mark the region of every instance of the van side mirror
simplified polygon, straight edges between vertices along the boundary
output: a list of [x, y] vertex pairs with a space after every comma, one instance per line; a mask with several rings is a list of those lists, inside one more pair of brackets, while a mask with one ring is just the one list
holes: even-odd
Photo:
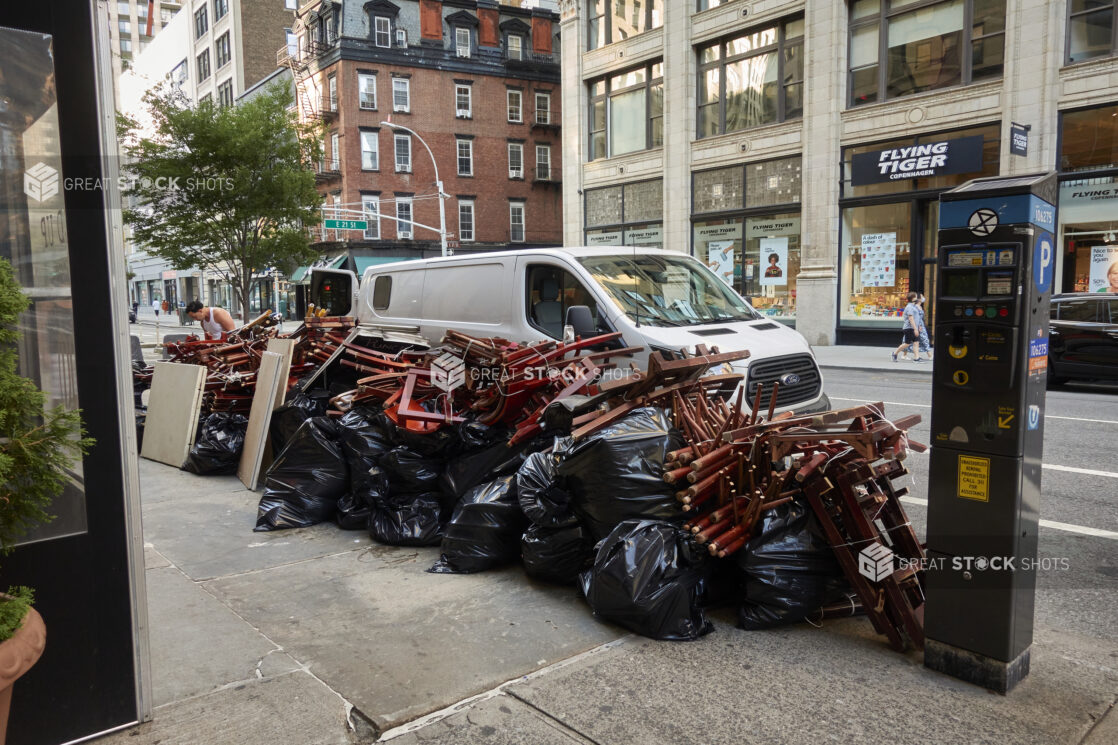
[[574, 305], [567, 309], [565, 322], [566, 326], [571, 327], [576, 337], [588, 338], [596, 335], [597, 331], [592, 315], [588, 306], [582, 305]]

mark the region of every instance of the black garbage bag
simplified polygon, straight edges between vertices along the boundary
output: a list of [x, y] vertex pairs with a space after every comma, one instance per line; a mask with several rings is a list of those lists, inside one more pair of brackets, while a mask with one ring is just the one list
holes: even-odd
[[520, 539], [528, 522], [521, 511], [515, 495], [515, 475], [509, 475], [474, 488], [458, 503], [446, 528], [442, 543], [442, 554], [440, 559], [429, 571], [436, 573], [469, 573], [482, 571], [506, 563], [515, 561], [520, 555]]
[[197, 439], [181, 469], [200, 475], [234, 474], [238, 468], [248, 423], [248, 419], [241, 414], [226, 412], [212, 412], [201, 425]]
[[381, 543], [396, 546], [427, 546], [438, 545], [442, 539], [443, 533], [441, 493], [436, 492], [420, 494], [384, 497], [373, 502], [370, 506], [369, 531], [371, 538]]
[[439, 458], [427, 457], [405, 446], [397, 446], [380, 457], [380, 464], [387, 474], [392, 496], [419, 494], [439, 491], [439, 478], [445, 464]]
[[342, 530], [368, 530], [371, 513], [371, 509], [368, 503], [360, 496], [350, 492], [338, 500], [335, 515], [335, 522]]
[[570, 494], [557, 483], [556, 466], [556, 457], [550, 453], [537, 452], [530, 454], [517, 472], [517, 494], [521, 509], [531, 522], [535, 525], [548, 528], [558, 528], [576, 525], [579, 521], [572, 510]]
[[272, 413], [269, 426], [269, 431], [273, 452], [279, 452], [283, 449], [303, 423], [310, 418], [324, 415], [329, 405], [329, 391], [316, 389], [308, 392], [298, 391], [285, 403], [275, 409]]
[[798, 498], [764, 513], [758, 532], [733, 558], [738, 570], [741, 589], [738, 622], [739, 628], [753, 630], [796, 623], [816, 613], [822, 606], [838, 600], [851, 591], [842, 570], [826, 540], [809, 505]]
[[646, 637], [662, 640], [692, 640], [714, 629], [706, 618], [700, 602], [710, 557], [692, 550], [693, 545], [682, 530], [674, 524], [652, 520], [627, 520], [618, 525], [597, 547], [593, 567], [580, 575], [580, 585], [595, 615], [617, 623]]
[[364, 504], [368, 499], [364, 494], [370, 490], [383, 491], [383, 473], [378, 467], [381, 457], [393, 447], [391, 436], [384, 428], [377, 409], [369, 407], [356, 407], [337, 420], [340, 446], [349, 467], [350, 481], [350, 491], [355, 500], [354, 504]]
[[588, 567], [594, 555], [593, 544], [586, 530], [580, 525], [556, 528], [548, 528], [533, 524], [524, 533], [521, 540], [521, 554], [526, 573], [533, 578], [559, 584], [570, 585], [577, 584], [579, 573]]
[[313, 417], [302, 424], [286, 446], [277, 457], [267, 472], [264, 492], [260, 502], [255, 530], [261, 531], [303, 527], [333, 519], [338, 501], [347, 492], [349, 484], [348, 466], [337, 440], [338, 426], [327, 417]]
[[[404, 446], [424, 457], [441, 459], [445, 460], [456, 452], [459, 444], [458, 432], [455, 428], [443, 426], [432, 432], [414, 432], [405, 427], [395, 426], [394, 437], [397, 444]], [[430, 403], [426, 402], [421, 407], [430, 410], [434, 408]]]
[[663, 466], [667, 453], [683, 446], [682, 435], [670, 425], [669, 417], [659, 408], [647, 407], [635, 410], [621, 420], [572, 445], [569, 439], [556, 447], [560, 460], [557, 471], [563, 486], [569, 491], [574, 512], [596, 541], [605, 537], [622, 521], [636, 518], [683, 522], [683, 516], [674, 497], [673, 487], [663, 481]]

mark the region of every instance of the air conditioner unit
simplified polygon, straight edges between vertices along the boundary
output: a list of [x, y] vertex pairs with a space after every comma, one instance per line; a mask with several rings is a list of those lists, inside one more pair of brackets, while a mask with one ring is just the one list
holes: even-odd
[[516, 169], [510, 168], [509, 175], [510, 178], [523, 178], [523, 173], [522, 169]]
[[393, 105], [393, 112], [401, 112], [408, 113], [408, 107], [400, 105]]
[[457, 57], [468, 58], [470, 57], [470, 49], [466, 47], [457, 47]]
[[398, 231], [398, 239], [412, 239], [412, 232], [409, 230], [404, 230], [402, 229]]
[[396, 45], [399, 47], [407, 47], [407, 31], [404, 29], [396, 29]]
[[470, 117], [470, 111], [467, 109], [458, 109], [456, 112], [456, 116], [461, 118], [465, 118]]

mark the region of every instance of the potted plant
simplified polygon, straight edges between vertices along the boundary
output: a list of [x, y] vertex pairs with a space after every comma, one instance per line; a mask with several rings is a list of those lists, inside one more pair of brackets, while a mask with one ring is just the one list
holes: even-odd
[[[52, 501], [64, 488], [68, 478], [67, 471], [93, 442], [84, 436], [79, 412], [57, 408], [46, 410], [46, 395], [30, 380], [19, 375], [17, 345], [21, 335], [18, 329], [18, 317], [30, 304], [16, 280], [12, 266], [6, 259], [0, 259], [0, 553], [7, 553], [28, 530], [53, 518], [47, 511]], [[27, 587], [14, 587], [0, 594], [0, 745], [4, 742], [10, 705], [12, 684], [38, 660], [44, 650], [46, 634], [43, 620], [31, 606], [33, 592]]]

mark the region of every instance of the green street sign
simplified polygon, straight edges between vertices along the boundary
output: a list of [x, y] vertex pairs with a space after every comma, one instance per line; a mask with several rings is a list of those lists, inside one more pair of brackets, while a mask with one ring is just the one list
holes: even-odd
[[326, 219], [324, 222], [324, 229], [347, 230], [358, 230], [365, 231], [368, 227], [368, 222], [364, 220], [350, 220]]

